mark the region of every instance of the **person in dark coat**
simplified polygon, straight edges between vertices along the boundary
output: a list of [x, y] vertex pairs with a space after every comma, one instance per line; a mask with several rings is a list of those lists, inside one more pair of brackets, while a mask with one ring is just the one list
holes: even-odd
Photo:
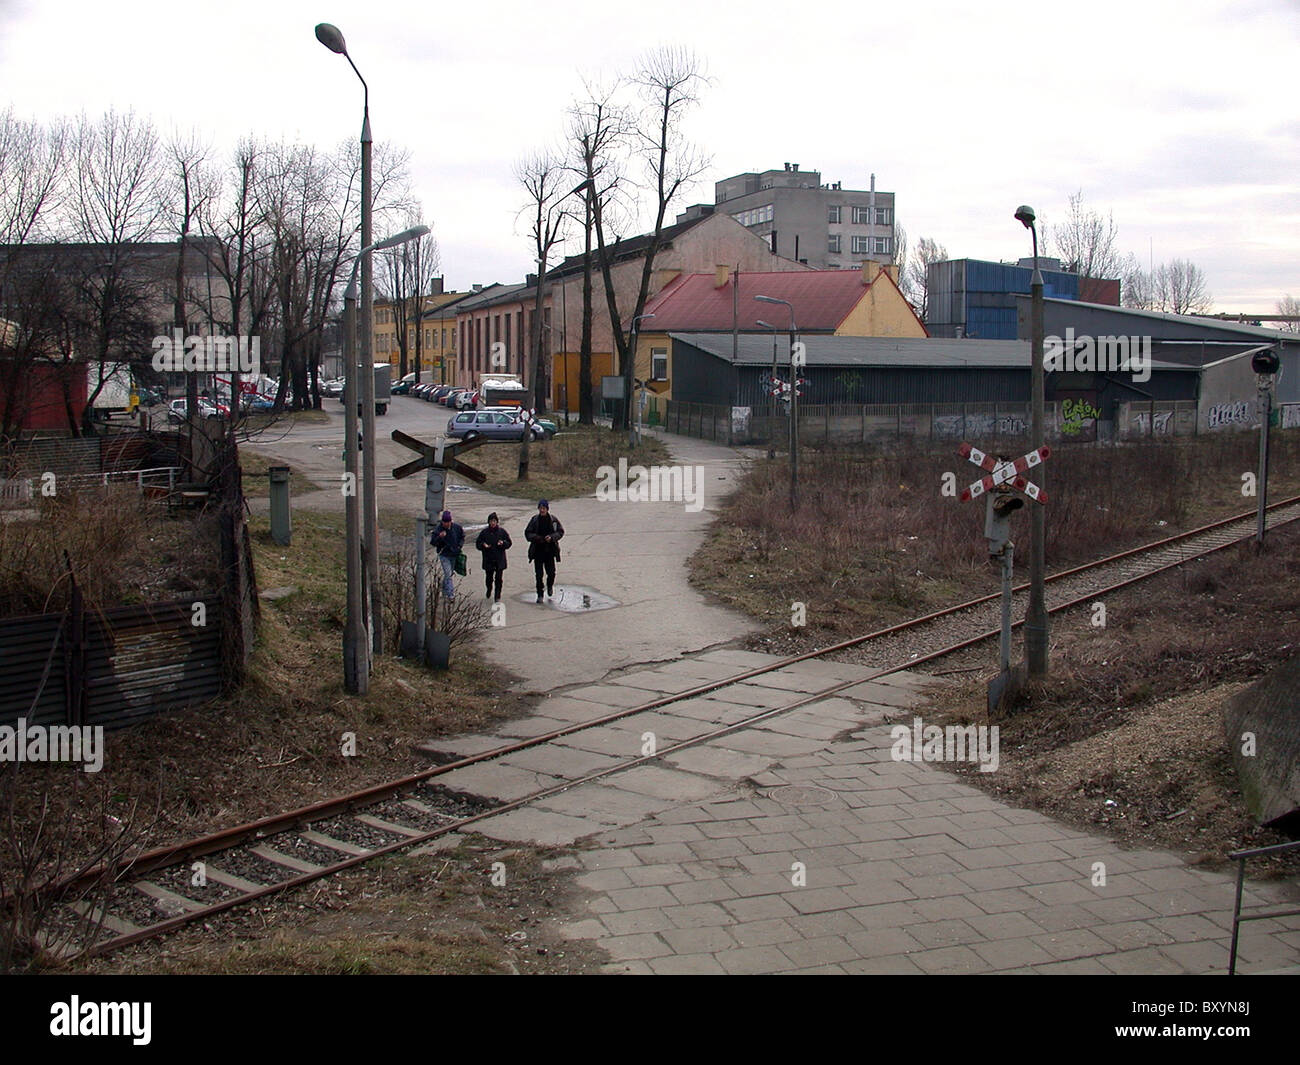
[[499, 524], [498, 516], [495, 512], [488, 515], [488, 525], [480, 531], [476, 539], [476, 547], [480, 551], [486, 584], [486, 596], [499, 602], [501, 598], [503, 573], [507, 566], [506, 551], [513, 546], [510, 536]]
[[559, 520], [550, 514], [548, 501], [544, 499], [538, 502], [538, 514], [531, 519], [525, 531], [525, 537], [530, 543], [528, 557], [534, 564], [536, 581], [537, 603], [542, 602], [543, 588], [543, 573], [545, 572], [545, 590], [548, 597], [552, 596], [556, 564], [560, 558], [559, 541], [565, 533]]
[[455, 562], [463, 547], [464, 541], [464, 531], [462, 526], [453, 522], [451, 511], [443, 511], [440, 522], [431, 535], [431, 545], [435, 548], [442, 567], [443, 575], [443, 594], [448, 602], [454, 601], [454, 592], [453, 577]]

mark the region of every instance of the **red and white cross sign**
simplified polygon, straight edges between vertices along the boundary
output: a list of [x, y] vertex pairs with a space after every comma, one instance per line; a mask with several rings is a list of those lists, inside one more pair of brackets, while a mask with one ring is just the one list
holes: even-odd
[[990, 473], [972, 484], [961, 493], [961, 501], [968, 501], [1005, 484], [1022, 492], [1034, 501], [1045, 504], [1047, 500], [1047, 493], [1022, 476], [1029, 469], [1040, 464], [1051, 455], [1050, 447], [1044, 446], [1012, 461], [996, 459], [964, 442], [958, 450], [960, 455]]

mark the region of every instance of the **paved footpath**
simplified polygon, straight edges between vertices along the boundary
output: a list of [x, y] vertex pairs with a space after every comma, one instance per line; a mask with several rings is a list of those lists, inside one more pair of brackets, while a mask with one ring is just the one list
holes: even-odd
[[[870, 670], [810, 660], [753, 678], [741, 686], [704, 694], [442, 777], [447, 787], [505, 801], [586, 776], [643, 753], [650, 737], [658, 749], [841, 682], [859, 682], [831, 696], [725, 736], [565, 790], [532, 805], [479, 822], [477, 831], [503, 841], [561, 845], [584, 841], [577, 883], [589, 891], [584, 911], [567, 920], [565, 935], [597, 942], [613, 959], [607, 970], [622, 973], [1213, 973], [1227, 968], [1234, 876], [1190, 867], [1172, 852], [1121, 849], [1113, 842], [994, 799], [930, 764], [894, 761], [888, 721], [911, 723], [936, 690], [932, 679], [904, 672], [868, 681]], [[715, 650], [565, 691], [541, 702], [537, 715], [486, 734], [430, 742], [430, 752], [465, 756], [778, 661], [755, 652]], [[1245, 924], [1239, 949], [1240, 972], [1274, 971], [1300, 963], [1300, 917]], [[1246, 906], [1297, 904], [1293, 886], [1254, 884], [1246, 892]]]

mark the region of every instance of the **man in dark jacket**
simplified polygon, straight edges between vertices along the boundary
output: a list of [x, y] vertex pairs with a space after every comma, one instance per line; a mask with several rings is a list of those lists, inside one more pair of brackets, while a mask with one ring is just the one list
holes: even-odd
[[476, 547], [481, 553], [482, 562], [486, 583], [486, 596], [499, 602], [501, 598], [503, 572], [507, 565], [506, 551], [513, 545], [510, 536], [499, 524], [498, 516], [495, 512], [488, 515], [488, 525], [480, 531], [476, 540]]
[[441, 522], [435, 528], [431, 537], [431, 543], [436, 550], [443, 570], [443, 594], [448, 602], [454, 601], [454, 588], [452, 578], [456, 559], [462, 551], [464, 540], [464, 531], [462, 526], [453, 522], [451, 511], [444, 511], [441, 516]]
[[559, 541], [565, 533], [558, 519], [550, 515], [548, 501], [543, 499], [538, 502], [538, 514], [531, 519], [525, 531], [525, 535], [530, 544], [528, 556], [534, 563], [536, 581], [537, 603], [542, 602], [543, 588], [543, 571], [546, 577], [545, 590], [548, 597], [552, 596], [555, 576], [555, 567], [560, 558]]

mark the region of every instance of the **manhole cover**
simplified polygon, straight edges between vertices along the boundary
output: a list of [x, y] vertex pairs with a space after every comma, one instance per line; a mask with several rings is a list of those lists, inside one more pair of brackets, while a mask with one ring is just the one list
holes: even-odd
[[771, 788], [765, 796], [786, 805], [801, 806], [823, 806], [832, 804], [838, 797], [835, 792], [823, 787], [808, 785], [787, 785]]

